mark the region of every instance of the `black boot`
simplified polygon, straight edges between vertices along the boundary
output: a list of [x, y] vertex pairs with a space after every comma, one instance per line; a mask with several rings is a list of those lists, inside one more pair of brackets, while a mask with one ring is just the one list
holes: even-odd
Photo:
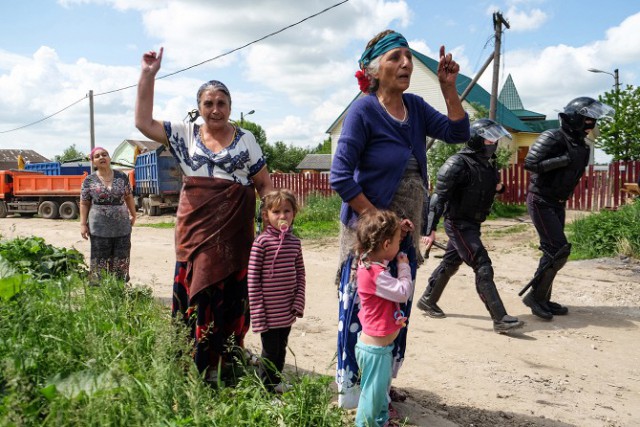
[[546, 305], [548, 309], [548, 311], [554, 315], [567, 315], [569, 311], [567, 307], [555, 302], [551, 301], [550, 300], [552, 292], [552, 285], [550, 285], [546, 300]]
[[508, 315], [499, 295], [493, 279], [493, 270], [490, 264], [479, 267], [476, 273], [476, 289], [482, 301], [483, 301], [493, 320], [493, 328], [496, 333], [505, 333], [515, 329], [523, 328], [524, 322], [515, 317]]
[[549, 320], [553, 319], [553, 315], [550, 311], [544, 300], [538, 301], [535, 296], [535, 289], [531, 289], [523, 299], [523, 303], [530, 308], [532, 313], [536, 316], [545, 320]]
[[556, 274], [556, 272], [553, 266], [547, 266], [541, 274], [535, 273], [539, 276], [537, 281], [533, 284], [531, 289], [523, 299], [523, 303], [529, 307], [534, 315], [545, 320], [550, 320], [553, 318], [553, 314], [547, 302], [551, 286]]
[[423, 311], [430, 317], [435, 318], [443, 318], [447, 317], [437, 304], [450, 278], [458, 270], [459, 266], [448, 264], [442, 262], [433, 272], [429, 279], [427, 287], [423, 294], [417, 302], [417, 307]]

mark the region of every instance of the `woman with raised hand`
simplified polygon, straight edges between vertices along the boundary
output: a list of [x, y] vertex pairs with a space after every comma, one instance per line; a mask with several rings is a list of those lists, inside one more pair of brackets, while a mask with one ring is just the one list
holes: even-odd
[[[341, 273], [337, 379], [340, 407], [354, 408], [358, 401], [358, 370], [354, 349], [358, 334], [362, 329], [357, 316], [359, 306], [351, 275], [355, 237], [354, 226], [359, 214], [376, 209], [390, 209], [402, 219], [403, 239], [400, 250], [408, 255], [414, 282], [417, 267], [423, 261], [418, 251], [423, 205], [427, 189], [426, 137], [432, 137], [450, 143], [463, 143], [469, 139], [469, 120], [458, 97], [456, 83], [459, 67], [442, 45], [437, 75], [447, 109], [447, 115], [441, 114], [420, 97], [406, 92], [409, 86], [413, 69], [413, 55], [405, 38], [396, 32], [387, 29], [370, 40], [359, 62], [360, 70], [356, 73], [363, 96], [352, 104], [346, 115], [331, 168], [331, 184], [343, 200], [341, 212]], [[394, 378], [404, 358], [407, 328], [403, 328], [394, 342]], [[401, 304], [404, 315], [410, 317], [412, 298], [405, 304]], [[390, 272], [397, 274], [396, 261], [390, 261]]]
[[158, 52], [151, 51], [143, 54], [135, 114], [136, 126], [145, 136], [166, 146], [177, 160], [184, 175], [176, 223], [176, 264], [173, 294], [173, 316], [182, 318], [189, 324], [195, 343], [194, 359], [197, 366], [208, 381], [217, 382], [219, 364], [223, 369], [221, 375], [224, 380], [231, 369], [235, 349], [242, 348], [249, 325], [247, 274], [249, 256], [254, 236], [255, 192], [262, 196], [273, 189], [263, 154], [253, 134], [229, 122], [232, 102], [229, 89], [220, 81], [212, 80], [201, 85], [196, 94], [198, 112], [204, 123], [159, 121], [153, 118], [154, 82], [161, 65], [163, 48]]

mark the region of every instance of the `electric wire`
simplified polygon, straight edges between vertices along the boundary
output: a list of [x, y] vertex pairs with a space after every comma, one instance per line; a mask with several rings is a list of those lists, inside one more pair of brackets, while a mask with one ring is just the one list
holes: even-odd
[[[292, 24], [286, 26], [278, 30], [268, 34], [260, 38], [247, 43], [239, 47], [235, 48], [209, 59], [200, 62], [174, 72], [166, 74], [155, 78], [158, 80], [170, 77], [226, 56], [281, 33], [311, 19], [321, 15], [337, 7], [350, 1], [351, 0], [343, 0], [318, 12], [308, 16]], [[9, 133], [35, 125], [51, 118], [82, 101], [87, 98], [87, 94], [84, 97], [65, 107], [51, 114], [36, 121], [11, 129], [0, 131], [0, 134]], [[96, 97], [110, 94], [136, 87], [139, 84], [135, 84], [112, 90], [93, 94]]]

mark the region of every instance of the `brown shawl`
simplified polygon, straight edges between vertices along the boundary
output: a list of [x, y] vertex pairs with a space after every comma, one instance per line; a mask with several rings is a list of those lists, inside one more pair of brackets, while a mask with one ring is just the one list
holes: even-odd
[[223, 179], [204, 177], [183, 177], [183, 185], [177, 213], [175, 243], [177, 261], [187, 262], [187, 279], [190, 299], [200, 291], [224, 279], [233, 273], [247, 268], [252, 243], [254, 236], [254, 221], [256, 201], [254, 186], [246, 186]]

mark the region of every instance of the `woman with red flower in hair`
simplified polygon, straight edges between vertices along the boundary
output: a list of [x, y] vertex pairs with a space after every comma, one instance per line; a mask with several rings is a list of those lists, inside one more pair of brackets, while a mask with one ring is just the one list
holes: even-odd
[[[355, 238], [354, 226], [359, 215], [367, 211], [386, 209], [393, 211], [402, 219], [403, 239], [400, 250], [408, 255], [414, 282], [418, 265], [423, 261], [417, 249], [419, 244], [423, 203], [427, 194], [426, 137], [432, 137], [450, 143], [465, 143], [469, 138], [469, 120], [457, 93], [456, 84], [459, 66], [441, 46], [437, 75], [447, 111], [446, 115], [439, 112], [420, 97], [406, 92], [409, 87], [413, 70], [413, 56], [405, 37], [389, 29], [375, 36], [368, 44], [359, 61], [360, 70], [356, 74], [363, 95], [353, 103], [346, 115], [331, 168], [331, 184], [343, 201], [341, 212], [341, 242], [340, 307], [337, 376], [340, 406], [350, 408], [358, 404], [358, 368], [355, 358], [355, 345], [358, 333], [362, 330], [357, 315], [359, 304], [351, 276]], [[394, 360], [393, 373], [394, 378], [404, 358], [407, 328], [403, 328], [394, 343], [393, 356]], [[409, 318], [412, 298], [400, 307], [403, 317]], [[388, 264], [393, 275], [398, 275], [394, 260]]]

